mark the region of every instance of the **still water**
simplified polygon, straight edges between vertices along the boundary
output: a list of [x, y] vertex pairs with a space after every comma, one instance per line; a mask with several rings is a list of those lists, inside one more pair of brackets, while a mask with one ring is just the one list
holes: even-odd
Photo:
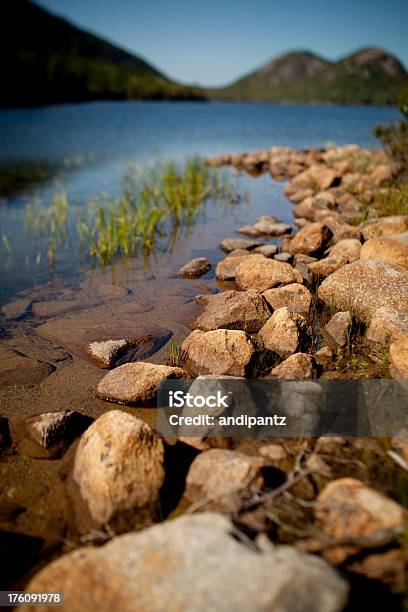
[[[9, 250], [0, 244], [0, 303], [4, 303], [20, 291], [47, 283], [81, 278], [91, 262], [81, 260], [75, 244], [68, 244], [59, 251], [55, 264], [51, 265], [46, 256], [46, 250], [30, 233], [30, 227], [24, 227], [24, 206], [37, 197], [46, 206], [57, 189], [66, 188], [69, 199], [78, 204], [102, 192], [114, 195], [119, 193], [122, 177], [131, 161], [145, 167], [159, 160], [183, 161], [187, 156], [197, 155], [204, 156], [268, 148], [274, 145], [302, 148], [354, 142], [367, 147], [377, 146], [372, 127], [399, 117], [399, 112], [392, 108], [316, 106], [228, 103], [96, 102], [34, 109], [4, 110], [0, 112], [0, 161], [36, 161], [57, 163], [59, 170], [53, 179], [16, 197], [4, 198], [0, 204], [0, 234], [6, 236]], [[223, 256], [217, 247], [222, 238], [232, 235], [240, 225], [253, 222], [262, 214], [271, 214], [291, 223], [291, 207], [283, 195], [284, 184], [273, 181], [266, 175], [256, 179], [245, 176], [233, 177], [240, 191], [250, 191], [251, 200], [228, 208], [208, 203], [193, 229], [186, 234], [182, 232], [171, 253], [157, 253], [147, 262], [140, 263], [151, 271], [165, 264], [175, 273], [180, 264], [194, 256], [207, 255], [214, 264]]]

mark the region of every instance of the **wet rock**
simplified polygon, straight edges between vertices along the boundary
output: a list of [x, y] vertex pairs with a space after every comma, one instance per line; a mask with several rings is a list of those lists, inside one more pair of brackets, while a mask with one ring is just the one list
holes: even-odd
[[361, 259], [364, 260], [368, 259], [386, 262], [394, 265], [398, 265], [408, 269], [408, 232], [397, 234], [398, 235], [379, 237], [368, 240], [362, 247], [361, 252]]
[[306, 321], [302, 315], [290, 311], [286, 306], [275, 311], [267, 323], [263, 326], [258, 335], [263, 344], [266, 349], [274, 351], [284, 358], [301, 351], [307, 340], [308, 327]]
[[[302, 553], [289, 546], [274, 546], [262, 539], [250, 546], [226, 517], [213, 513], [203, 513], [195, 515], [186, 515], [151, 527], [141, 532], [123, 535], [100, 547], [84, 547], [61, 557], [41, 570], [27, 585], [30, 592], [64, 592], [64, 609], [70, 612], [109, 612], [115, 609], [125, 612], [148, 610], [152, 612], [176, 612], [191, 610], [195, 612], [248, 610], [255, 612], [274, 610], [281, 612], [340, 612], [347, 603], [348, 585], [325, 561], [315, 556]], [[43, 612], [47, 608], [39, 606], [39, 612]]]
[[346, 346], [349, 341], [352, 323], [352, 317], [349, 311], [336, 313], [324, 327], [324, 336], [329, 347], [333, 350]]
[[296, 234], [291, 242], [289, 250], [292, 254], [304, 254], [312, 256], [322, 251], [332, 236], [331, 230], [325, 225], [321, 223], [311, 223], [302, 229]]
[[236, 281], [238, 288], [243, 290], [254, 289], [260, 292], [266, 291], [267, 289], [296, 282], [302, 283], [302, 278], [300, 273], [288, 264], [269, 259], [261, 255], [255, 254], [249, 258], [242, 261], [236, 268]]
[[396, 234], [405, 233], [408, 231], [408, 215], [394, 215], [396, 216], [383, 217], [366, 222], [361, 228], [362, 233], [365, 241], [381, 236], [388, 236]]
[[191, 260], [182, 267], [178, 272], [180, 276], [188, 278], [196, 278], [201, 276], [207, 273], [210, 269], [211, 265], [207, 258], [203, 257], [199, 257]]
[[132, 340], [120, 339], [122, 340], [108, 340], [100, 342], [95, 342], [88, 344], [87, 349], [88, 353], [98, 367], [110, 369], [114, 367], [116, 362], [132, 345]]
[[239, 250], [241, 249], [246, 250], [250, 250], [255, 248], [261, 244], [256, 241], [239, 238], [227, 238], [220, 243], [220, 247], [224, 252], [229, 253], [235, 250]]
[[257, 348], [251, 337], [243, 331], [219, 329], [219, 330], [205, 332], [197, 330], [193, 331], [183, 342], [182, 349], [186, 356], [185, 365], [186, 370], [193, 376], [199, 376], [205, 374], [212, 374], [236, 376], [246, 376], [249, 371], [252, 359]]
[[323, 164], [316, 164], [311, 166], [306, 170], [297, 175], [291, 182], [297, 187], [304, 188], [310, 188], [315, 191], [323, 191], [334, 185], [338, 185], [341, 180], [341, 175], [336, 171]]
[[164, 456], [163, 443], [149, 426], [139, 418], [117, 410], [113, 410], [106, 413], [97, 419], [82, 436], [78, 445], [68, 483], [68, 491], [74, 510], [76, 527], [80, 533], [86, 533], [93, 529], [103, 528], [108, 523], [117, 533], [151, 522], [156, 517], [159, 492], [164, 480], [163, 458]]
[[273, 245], [263, 245], [255, 248], [253, 252], [256, 253], [261, 254], [268, 258], [273, 258], [273, 257], [278, 251], [278, 247], [279, 246], [271, 244]]
[[11, 349], [0, 349], [0, 386], [26, 386], [38, 384], [48, 376], [54, 369], [50, 364], [23, 355]]
[[404, 315], [393, 309], [385, 306], [374, 311], [371, 321], [366, 333], [366, 338], [368, 342], [379, 344], [386, 344], [397, 339], [401, 336], [408, 333], [408, 315]]
[[215, 295], [207, 297], [204, 311], [198, 317], [193, 324], [193, 328], [208, 331], [219, 329], [240, 329], [249, 333], [256, 333], [270, 317], [271, 313], [267, 303], [263, 297], [255, 290], [249, 290], [244, 292], [231, 290]]
[[98, 385], [96, 395], [101, 399], [116, 403], [129, 405], [150, 403], [155, 400], [158, 387], [168, 379], [178, 379], [184, 377], [184, 371], [180, 368], [141, 362], [122, 365], [112, 370], [102, 378]]
[[246, 258], [250, 256], [249, 252], [242, 249], [238, 249], [240, 250], [233, 251], [226, 257], [217, 264], [215, 273], [217, 280], [235, 280], [236, 269], [241, 262]]
[[[404, 510], [400, 505], [358, 480], [351, 478], [341, 478], [328, 483], [316, 500], [315, 511], [315, 516], [324, 535], [334, 540], [372, 536], [378, 532], [383, 530], [403, 528], [405, 520]], [[359, 550], [353, 546], [339, 546], [328, 550], [326, 557], [333, 563], [340, 563]]]
[[275, 260], [283, 262], [290, 263], [293, 261], [293, 255], [287, 252], [280, 252], [275, 255]]
[[390, 345], [390, 371], [394, 379], [408, 379], [408, 333], [395, 341]]
[[13, 319], [17, 319], [24, 315], [27, 312], [31, 305], [31, 300], [25, 299], [18, 299], [20, 300], [15, 300], [9, 303], [4, 305], [1, 309], [6, 318]]
[[253, 225], [247, 225], [238, 229], [238, 232], [244, 235], [251, 237], [257, 237], [261, 234], [260, 233]]
[[254, 226], [254, 227], [261, 235], [276, 236], [282, 236], [280, 235], [291, 233], [291, 226], [287, 224], [278, 222], [273, 218], [266, 216], [262, 216]]
[[37, 302], [33, 303], [31, 309], [33, 314], [38, 317], [44, 318], [56, 316], [63, 313], [73, 310], [78, 307], [79, 303], [73, 300], [52, 300], [48, 301], [42, 302]]
[[46, 458], [57, 458], [61, 456], [73, 442], [75, 438], [82, 434], [91, 423], [92, 419], [75, 411], [60, 411], [39, 414], [28, 418], [13, 425], [12, 432], [13, 441], [17, 448], [20, 454], [33, 458], [43, 459]]
[[387, 306], [404, 314], [408, 314], [408, 271], [401, 268], [397, 268], [385, 263], [370, 260], [364, 261], [360, 260], [346, 265], [325, 279], [318, 289], [319, 298], [329, 307], [334, 307], [339, 310], [348, 310], [356, 313], [357, 318], [369, 323], [374, 312], [382, 306]]
[[243, 500], [260, 491], [263, 486], [263, 478], [261, 472], [264, 462], [260, 457], [250, 456], [232, 450], [212, 449], [197, 455], [190, 467], [186, 481], [185, 497], [191, 504], [204, 499], [211, 500], [201, 508], [206, 511], [216, 511], [228, 513], [237, 512], [241, 508]]
[[317, 366], [315, 358], [311, 355], [303, 353], [295, 353], [286, 359], [280, 364], [274, 368], [272, 370], [270, 374], [267, 378], [271, 378], [295, 380], [299, 379], [300, 380], [311, 379], [316, 378], [317, 372]]
[[303, 315], [307, 315], [309, 311], [312, 297], [310, 291], [305, 286], [298, 283], [292, 283], [279, 288], [269, 289], [262, 294], [265, 299], [274, 311], [283, 307], [287, 307], [290, 311], [299, 313]]

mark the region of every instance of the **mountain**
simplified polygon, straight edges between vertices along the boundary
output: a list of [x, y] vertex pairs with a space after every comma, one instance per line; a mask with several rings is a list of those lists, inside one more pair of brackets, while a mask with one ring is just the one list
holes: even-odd
[[78, 28], [66, 21], [49, 13], [28, 0], [2, 0], [0, 11], [0, 71], [1, 79], [0, 106], [19, 106], [102, 99], [182, 99], [203, 98], [203, 93], [196, 89], [173, 82], [148, 63], [100, 38]]
[[408, 79], [408, 75], [403, 65], [392, 55], [383, 49], [367, 48], [352, 54], [336, 62], [332, 62], [306, 51], [296, 51], [280, 56], [259, 69], [223, 88], [208, 89], [207, 94], [213, 99], [263, 101], [314, 102], [348, 104], [395, 104], [400, 91]]

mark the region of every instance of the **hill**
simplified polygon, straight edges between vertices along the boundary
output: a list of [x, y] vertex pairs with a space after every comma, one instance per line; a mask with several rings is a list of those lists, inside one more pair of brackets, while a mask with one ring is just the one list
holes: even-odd
[[213, 99], [263, 101], [314, 102], [348, 104], [395, 104], [401, 90], [408, 78], [405, 68], [394, 56], [382, 49], [369, 48], [363, 49], [344, 58], [337, 62], [332, 62], [306, 51], [297, 51], [280, 56], [259, 69], [223, 88], [208, 89], [207, 94]]
[[145, 61], [49, 13], [28, 0], [3, 0], [0, 11], [0, 69], [1, 79], [0, 106], [38, 105], [52, 103], [101, 99], [181, 99], [202, 98], [204, 94], [195, 88], [181, 85], [170, 80]]

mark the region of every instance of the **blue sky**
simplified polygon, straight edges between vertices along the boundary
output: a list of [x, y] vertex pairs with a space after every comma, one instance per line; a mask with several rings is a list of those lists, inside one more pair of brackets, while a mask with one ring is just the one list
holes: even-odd
[[203, 85], [219, 85], [227, 83], [263, 64], [278, 54], [294, 49], [309, 49], [330, 59], [336, 59], [363, 46], [380, 46], [394, 53], [408, 66], [408, 0], [344, 0], [333, 2], [329, 0], [87, 0], [38, 0], [38, 4], [146, 59], [171, 77], [183, 82], [192, 82]]

